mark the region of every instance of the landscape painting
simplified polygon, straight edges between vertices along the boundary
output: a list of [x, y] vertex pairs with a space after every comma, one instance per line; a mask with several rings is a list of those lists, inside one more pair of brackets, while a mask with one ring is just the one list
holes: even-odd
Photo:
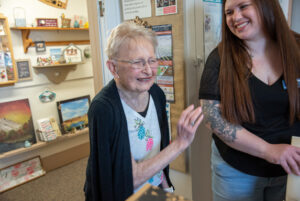
[[76, 130], [80, 130], [86, 127], [88, 127], [88, 119], [87, 115], [90, 102], [90, 96], [84, 96], [80, 97], [67, 100], [57, 102], [57, 106], [61, 125], [63, 133], [75, 132]]
[[13, 101], [0, 103], [0, 154], [6, 152], [23, 147], [26, 140], [32, 144], [36, 143], [36, 139], [33, 124], [29, 101], [28, 99], [24, 99], [20, 100]]

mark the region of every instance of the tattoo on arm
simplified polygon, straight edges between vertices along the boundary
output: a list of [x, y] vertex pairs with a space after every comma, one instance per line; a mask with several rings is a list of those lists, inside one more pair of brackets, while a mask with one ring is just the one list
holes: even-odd
[[237, 131], [241, 130], [243, 128], [239, 125], [234, 125], [226, 121], [221, 115], [220, 109], [219, 106], [220, 105], [219, 101], [213, 100], [201, 100], [201, 104], [204, 116], [204, 120], [205, 124], [209, 125], [213, 131], [214, 132], [222, 139], [226, 142], [233, 142], [237, 139], [236, 135]]

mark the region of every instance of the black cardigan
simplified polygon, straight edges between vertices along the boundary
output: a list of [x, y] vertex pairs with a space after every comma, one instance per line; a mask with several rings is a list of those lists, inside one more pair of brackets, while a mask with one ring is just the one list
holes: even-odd
[[[90, 106], [88, 114], [89, 124], [90, 146], [90, 154], [87, 166], [85, 188], [86, 200], [103, 201], [122, 201], [129, 197], [133, 192], [133, 179], [132, 172], [131, 155], [126, 118], [117, 89], [115, 81], [113, 79], [109, 84], [102, 89], [94, 98]], [[154, 101], [157, 112], [161, 133], [161, 150], [169, 144], [169, 133], [168, 122], [166, 112], [166, 100], [163, 91], [155, 84], [148, 90]], [[168, 184], [172, 186], [169, 176], [169, 165], [164, 170]]]

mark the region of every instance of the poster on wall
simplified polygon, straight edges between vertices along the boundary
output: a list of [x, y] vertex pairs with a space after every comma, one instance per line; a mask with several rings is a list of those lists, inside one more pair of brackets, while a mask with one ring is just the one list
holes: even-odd
[[152, 29], [156, 32], [157, 36], [158, 45], [157, 50], [157, 57], [159, 62], [159, 66], [157, 72], [156, 83], [161, 87], [165, 94], [168, 102], [175, 102], [174, 79], [173, 61], [172, 42], [172, 27], [171, 23], [166, 25], [158, 25], [152, 26]]
[[23, 147], [26, 141], [31, 144], [36, 143], [36, 139], [33, 124], [29, 101], [28, 99], [19, 100], [8, 102], [0, 103], [0, 154], [6, 152]]
[[122, 0], [123, 16], [124, 20], [129, 20], [137, 18], [135, 17], [137, 16], [141, 18], [144, 18], [151, 17], [151, 1], [149, 0]]
[[204, 40], [205, 42], [204, 47], [205, 57], [205, 61], [212, 50], [217, 46], [221, 39], [222, 18], [222, 0], [203, 0], [204, 6]]
[[167, 15], [172, 14], [176, 14], [177, 12], [177, 0], [155, 0], [155, 10], [156, 16]]

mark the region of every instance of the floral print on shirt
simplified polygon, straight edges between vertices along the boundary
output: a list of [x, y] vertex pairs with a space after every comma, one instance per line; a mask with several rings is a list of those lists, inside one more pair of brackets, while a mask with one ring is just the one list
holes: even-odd
[[146, 145], [146, 151], [151, 151], [153, 146], [153, 138], [150, 134], [150, 130], [148, 129], [146, 130], [144, 126], [144, 122], [141, 119], [137, 118], [133, 121], [135, 121], [135, 125], [134, 126], [138, 133], [137, 134], [138, 139], [143, 140], [145, 140], [147, 142]]

